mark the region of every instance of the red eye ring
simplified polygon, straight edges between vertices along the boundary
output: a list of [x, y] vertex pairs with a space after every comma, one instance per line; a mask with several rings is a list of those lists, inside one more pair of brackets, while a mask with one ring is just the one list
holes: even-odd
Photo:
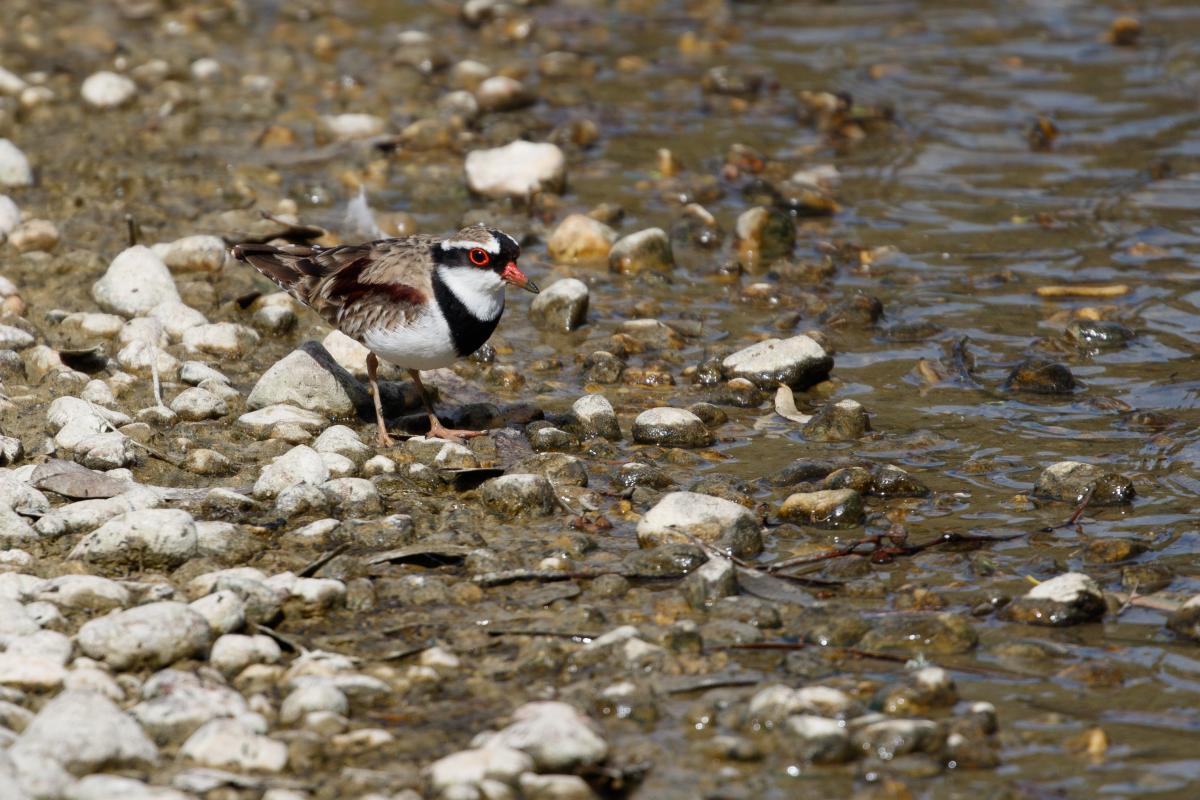
[[482, 248], [472, 248], [468, 254], [469, 259], [475, 266], [484, 266], [489, 263], [490, 258], [489, 254]]

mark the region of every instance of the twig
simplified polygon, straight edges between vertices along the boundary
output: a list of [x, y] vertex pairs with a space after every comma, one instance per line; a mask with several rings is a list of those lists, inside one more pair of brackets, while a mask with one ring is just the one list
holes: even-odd
[[347, 542], [336, 547], [332, 550], [324, 554], [306, 566], [296, 574], [300, 577], [311, 577], [321, 568], [338, 556], [342, 554], [348, 550], [350, 546]]
[[1131, 593], [1127, 594], [1119, 592], [1111, 593], [1113, 597], [1124, 604], [1121, 611], [1127, 606], [1132, 606], [1170, 613], [1177, 611], [1181, 607], [1180, 603], [1167, 600], [1158, 600], [1151, 596], [1137, 596], [1135, 587]]
[[304, 654], [310, 652], [310, 648], [306, 647], [300, 640], [281, 633], [265, 625], [258, 623], [254, 623], [253, 628], [258, 632], [268, 636], [285, 645], [297, 653]]
[[157, 365], [157, 360], [158, 348], [155, 346], [153, 356], [150, 363], [151, 368], [152, 386], [153, 395], [157, 406], [164, 406], [161, 390], [161, 385], [159, 371]]
[[482, 574], [473, 577], [472, 581], [484, 587], [489, 587], [524, 581], [531, 581], [552, 582], [579, 579], [593, 579], [608, 574], [621, 574], [610, 570], [557, 571], [553, 570], [513, 569]]
[[576, 632], [535, 629], [489, 629], [486, 632], [488, 636], [520, 636], [566, 638], [584, 643], [590, 642], [598, 636], [594, 634], [585, 634]]
[[[179, 469], [182, 469], [182, 460], [174, 458], [168, 455], [130, 437], [125, 437], [134, 445], [141, 448], [153, 456]], [[97, 418], [106, 427], [112, 432], [116, 433], [120, 433], [114, 425], [101, 414], [100, 414], [91, 400], [87, 400], [88, 404]]]
[[[1025, 534], [983, 536], [953, 532], [946, 533], [931, 541], [919, 544], [907, 544], [907, 533], [902, 527], [894, 525], [887, 532], [869, 535], [845, 546], [810, 555], [794, 557], [766, 565], [764, 571], [772, 573], [795, 566], [807, 565], [852, 555], [868, 557], [872, 563], [881, 564], [891, 563], [897, 557], [915, 555], [926, 550], [950, 544], [1003, 542], [1018, 538]], [[870, 548], [864, 551], [860, 549], [865, 546]]]

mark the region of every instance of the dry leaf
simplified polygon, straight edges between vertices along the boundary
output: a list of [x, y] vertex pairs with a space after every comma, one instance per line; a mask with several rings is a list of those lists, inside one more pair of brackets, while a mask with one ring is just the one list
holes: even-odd
[[776, 412], [781, 416], [797, 423], [806, 424], [812, 419], [812, 415], [806, 415], [799, 412], [796, 406], [792, 389], [785, 385], [780, 385], [776, 393], [774, 404]]
[[1066, 298], [1108, 298], [1121, 296], [1129, 293], [1129, 287], [1124, 284], [1112, 284], [1095, 286], [1077, 285], [1056, 285], [1037, 287], [1036, 292], [1039, 297], [1051, 299]]

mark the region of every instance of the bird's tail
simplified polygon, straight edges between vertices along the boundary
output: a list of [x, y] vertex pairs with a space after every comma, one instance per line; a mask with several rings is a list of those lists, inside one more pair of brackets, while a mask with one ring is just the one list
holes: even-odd
[[295, 298], [305, 304], [309, 303], [309, 291], [323, 272], [313, 257], [317, 250], [310, 246], [289, 246], [280, 248], [264, 244], [237, 244], [230, 249], [235, 259], [249, 264]]

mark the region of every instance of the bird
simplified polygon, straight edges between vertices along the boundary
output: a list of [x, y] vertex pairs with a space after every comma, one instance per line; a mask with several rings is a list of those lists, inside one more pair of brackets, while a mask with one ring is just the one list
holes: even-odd
[[405, 368], [418, 389], [430, 420], [429, 436], [458, 441], [487, 433], [483, 431], [448, 429], [440, 422], [420, 377], [420, 370], [443, 368], [473, 353], [486, 342], [497, 326], [505, 308], [505, 286], [512, 285], [537, 294], [539, 289], [517, 265], [521, 247], [512, 236], [482, 224], [473, 224], [444, 239], [424, 233], [339, 246], [236, 244], [230, 250], [235, 259], [250, 265], [332, 325], [370, 350], [365, 363], [377, 422], [377, 443], [381, 448], [393, 445], [383, 414], [377, 377], [379, 360]]

